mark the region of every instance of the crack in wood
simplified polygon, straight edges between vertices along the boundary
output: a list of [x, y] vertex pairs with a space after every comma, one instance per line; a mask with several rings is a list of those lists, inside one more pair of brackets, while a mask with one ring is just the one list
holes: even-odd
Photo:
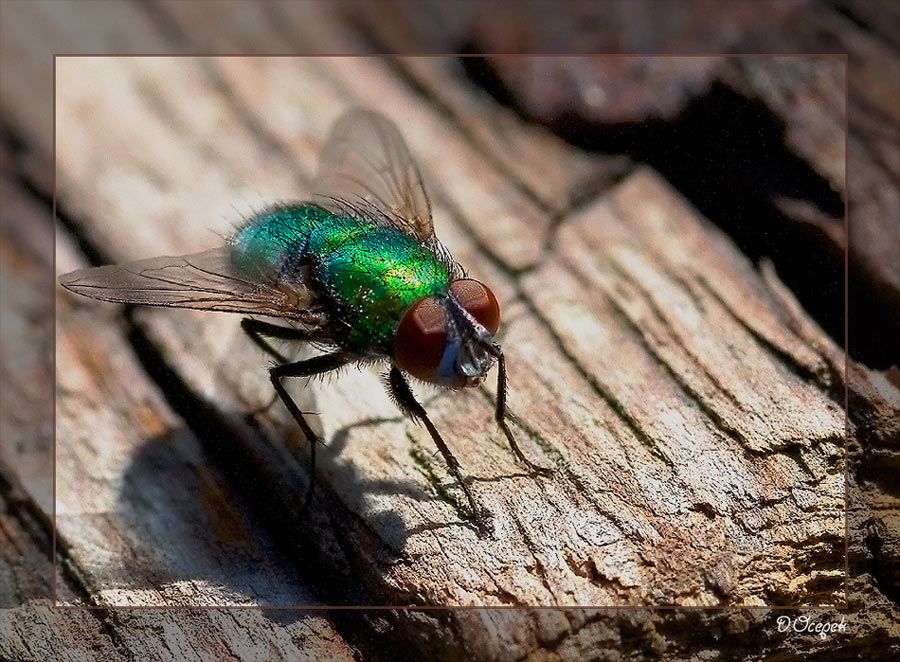
[[699, 272], [694, 272], [693, 279], [726, 310], [739, 325], [765, 349], [777, 357], [800, 378], [806, 380], [811, 380], [834, 398], [836, 393], [835, 386], [828, 378], [828, 374], [821, 371], [815, 371], [804, 365], [789, 352], [767, 337], [739, 314]]
[[581, 377], [594, 391], [619, 417], [628, 427], [634, 435], [636, 439], [648, 448], [649, 452], [662, 461], [668, 468], [673, 469], [675, 464], [656, 444], [654, 439], [641, 427], [637, 420], [599, 379], [596, 375], [589, 373], [569, 350], [564, 340], [558, 333], [548, 318], [540, 312], [539, 308], [536, 304], [523, 289], [518, 288], [519, 295], [527, 308], [542, 325], [553, 340], [558, 350]]
[[556, 594], [552, 588], [544, 565], [539, 558], [535, 543], [522, 521], [513, 508], [511, 511], [511, 518], [522, 539], [525, 543], [526, 548], [532, 557], [537, 575], [549, 595], [555, 604], [560, 604]]
[[[694, 365], [701, 370], [703, 374], [712, 385], [735, 406], [741, 409], [742, 405], [734, 393], [720, 382], [718, 378], [710, 372], [706, 364], [687, 345], [686, 340], [674, 327], [649, 290], [641, 286], [638, 280], [631, 277], [626, 269], [613, 254], [609, 260], [609, 264], [619, 277], [640, 293], [650, 309], [672, 339], [674, 339], [677, 350], [683, 352]], [[637, 320], [632, 318], [618, 300], [613, 297], [611, 292], [607, 291], [610, 302], [628, 319], [635, 330], [642, 334], [651, 335], [652, 331], [639, 325]], [[655, 343], [648, 343], [647, 347], [661, 363], [668, 363], [661, 355], [656, 348], [666, 344], [662, 341], [654, 338]], [[703, 308], [702, 302], [696, 301], [698, 307]], [[670, 366], [674, 372], [676, 366]]]

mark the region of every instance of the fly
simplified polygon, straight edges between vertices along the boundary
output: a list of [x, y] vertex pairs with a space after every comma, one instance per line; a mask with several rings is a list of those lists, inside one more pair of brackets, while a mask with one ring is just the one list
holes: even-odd
[[[310, 443], [310, 480], [303, 506], [307, 505], [314, 487], [316, 446], [320, 441], [283, 385], [284, 378], [317, 376], [357, 362], [382, 362], [390, 366], [384, 380], [388, 392], [403, 414], [424, 425], [465, 495], [472, 514], [483, 530], [489, 512], [479, 508], [461, 473], [460, 465], [409, 386], [408, 376], [452, 390], [480, 385], [495, 362], [499, 364], [495, 416], [516, 458], [537, 473], [550, 474], [550, 470], [530, 462], [521, 451], [508, 424], [506, 408], [507, 376], [504, 354], [494, 338], [500, 323], [500, 304], [489, 286], [470, 278], [434, 235], [431, 209], [418, 168], [395, 124], [378, 113], [354, 108], [336, 122], [323, 149], [311, 201], [275, 205], [259, 213], [243, 225], [224, 247], [178, 257], [161, 257], [75, 271], [59, 277], [63, 287], [77, 294], [112, 302], [242, 313], [241, 327], [254, 343], [277, 361], [268, 371], [273, 388]], [[288, 362], [268, 341], [273, 339], [311, 343], [325, 353], [302, 361]], [[249, 315], [285, 319], [290, 327], [260, 320]]]

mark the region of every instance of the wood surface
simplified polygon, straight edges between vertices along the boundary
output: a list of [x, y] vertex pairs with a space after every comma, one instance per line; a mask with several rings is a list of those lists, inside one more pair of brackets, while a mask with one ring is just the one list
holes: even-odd
[[[252, 190], [264, 201], [299, 197], [297, 181], [307, 178], [328, 125], [354, 98], [341, 98], [341, 89], [379, 88], [383, 102], [372, 104], [400, 119], [433, 189], [439, 235], [473, 275], [495, 285], [506, 308], [503, 336], [512, 377], [510, 403], [529, 453], [557, 471], [551, 480], [530, 476], [512, 460], [490, 418], [489, 391], [426, 392], [429, 409], [463, 463], [479, 498], [494, 515], [495, 534], [483, 540], [465, 520], [459, 493], [423, 431], [398, 418], [374, 370], [357, 370], [294, 390], [317, 413], [327, 441], [317, 479], [322, 488], [309, 513], [279, 512], [296, 547], [304, 547], [322, 570], [350, 563], [367, 579], [363, 594], [335, 576], [334, 604], [541, 605], [694, 604], [836, 604], [843, 599], [843, 412], [828, 392], [840, 369], [788, 330], [751, 264], [648, 170], [636, 170], [622, 183], [569, 218], [551, 236], [546, 217], [439, 116], [391, 81], [378, 60], [219, 59], [213, 60], [59, 58], [57, 62], [57, 177], [60, 206], [80, 218], [77, 231], [114, 261], [201, 250], [217, 243], [244, 214], [227, 211]], [[228, 558], [249, 554], [256, 572], [233, 587], [220, 578], [202, 585], [142, 578], [141, 549], [187, 578], [208, 575], [195, 548], [198, 531], [247, 528], [206, 473], [206, 457], [170, 432], [180, 426], [151, 390], [141, 391], [140, 363], [118, 364], [129, 353], [113, 321], [122, 311], [63, 295], [57, 309], [57, 530], [69, 549], [89, 565], [96, 604], [313, 604], [309, 596], [284, 594], [285, 577], [261, 563], [269, 551], [229, 545]], [[235, 318], [220, 315], [136, 310], [135, 321], [186, 391], [231, 426], [270, 399], [263, 355], [239, 335]], [[303, 441], [278, 404], [229, 439], [205, 439], [207, 454], [225, 451], [263, 464], [263, 454], [279, 457], [285, 439]], [[266, 484], [273, 504], [291, 504], [305, 482], [302, 447], [296, 467], [279, 481], [268, 468], [243, 480]], [[154, 474], [177, 475], [191, 466], [197, 477], [180, 479], [191, 502], [168, 502], [168, 490], [153, 486]], [[247, 126], [272, 134], [284, 152], [265, 152]], [[122, 501], [148, 504], [111, 523], [105, 512], [124, 509]], [[178, 511], [210, 503], [215, 519]], [[162, 437], [178, 454], [154, 459]], [[74, 307], [88, 310], [84, 327], [68, 313]], [[181, 404], [187, 424], [204, 409]], [[279, 108], [289, 116], [278, 121], [265, 108]], [[76, 265], [59, 256], [59, 274]], [[806, 572], [793, 571], [801, 556]]]
[[[242, 220], [271, 201], [302, 198], [329, 125], [349, 105], [366, 104], [396, 120], [422, 166], [440, 237], [474, 276], [493, 284], [505, 308], [501, 341], [508, 356], [517, 434], [527, 455], [556, 469], [553, 479], [532, 476], [514, 461], [491, 418], [493, 381], [470, 393], [417, 389], [494, 519], [495, 534], [482, 538], [463, 518], [461, 495], [424, 430], [403, 419], [383, 391], [377, 369], [353, 370], [291, 390], [324, 432], [314, 501], [306, 513], [296, 508], [307, 482], [304, 441], [279, 403], [272, 406], [264, 356], [241, 335], [236, 315], [122, 308], [56, 292], [56, 553], [48, 555], [54, 500], [49, 496], [53, 374], [49, 368], [53, 228], [47, 205], [53, 141], [30, 108], [25, 75], [4, 81], [4, 298], [3, 361], [5, 431], [2, 452], [3, 605], [2, 620], [4, 658], [191, 659], [390, 659], [411, 647], [421, 655], [463, 659], [580, 659], [628, 648], [678, 656], [693, 649], [685, 630], [711, 628], [731, 633], [722, 655], [766, 635], [774, 651], [784, 640], [765, 611], [680, 612], [569, 610], [370, 611], [148, 610], [134, 607], [421, 605], [512, 606], [814, 606], [838, 609], [850, 599], [872, 628], [850, 634], [848, 649], [890, 642], [898, 608], [889, 589], [898, 510], [889, 485], [900, 405], [895, 377], [850, 362], [851, 460], [864, 478], [850, 501], [850, 526], [866, 532], [851, 542], [851, 564], [882, 560], [844, 584], [844, 353], [806, 314], [769, 264], [754, 265], [653, 170], [576, 149], [471, 91], [450, 59], [82, 58], [56, 58], [56, 274], [89, 265], [214, 247]], [[204, 33], [191, 4], [163, 5], [164, 22], [125, 5], [120, 11], [168, 44], [179, 32]], [[284, 14], [283, 39], [316, 39], [315, 31]], [[52, 606], [53, 557], [57, 605], [115, 607], [90, 611]], [[825, 649], [814, 637], [793, 652]], [[41, 408], [40, 424], [23, 412]]]

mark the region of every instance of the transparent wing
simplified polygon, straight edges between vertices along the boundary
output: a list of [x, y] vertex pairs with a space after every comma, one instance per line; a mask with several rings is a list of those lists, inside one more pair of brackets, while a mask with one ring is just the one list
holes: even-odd
[[393, 122], [379, 113], [357, 108], [349, 111], [336, 122], [322, 151], [318, 174], [312, 190], [316, 202], [327, 208], [344, 212], [348, 209], [362, 211], [375, 210], [406, 232], [425, 242], [434, 235], [430, 204], [422, 183], [420, 172], [399, 131]]
[[185, 256], [152, 258], [124, 264], [89, 268], [71, 272], [60, 277], [61, 285], [72, 292], [104, 301], [251, 314], [291, 319], [309, 326], [318, 326], [324, 322], [321, 311], [317, 309], [314, 293], [300, 282], [280, 283], [262, 273], [249, 275], [238, 271], [232, 264], [229, 245], [223, 247]]

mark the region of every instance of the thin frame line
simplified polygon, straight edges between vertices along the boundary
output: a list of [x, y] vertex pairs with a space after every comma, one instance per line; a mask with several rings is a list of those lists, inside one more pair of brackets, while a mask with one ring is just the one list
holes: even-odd
[[844, 403], [845, 425], [844, 454], [844, 486], [845, 534], [844, 538], [845, 556], [845, 610], [850, 611], [849, 588], [849, 580], [850, 576], [849, 561], [849, 443], [850, 430], [849, 409], [849, 248], [850, 241], [849, 220], [849, 116], [850, 109], [849, 90], [849, 52], [844, 57], [845, 77], [844, 142], [845, 146], [844, 171], [844, 218], [845, 240], [844, 289], [845, 293], [844, 302]]
[[57, 342], [57, 292], [56, 288], [57, 260], [57, 216], [56, 181], [57, 167], [56, 150], [57, 124], [56, 117], [57, 105], [56, 66], [57, 62], [55, 53], [52, 60], [53, 85], [52, 98], [53, 109], [52, 148], [53, 165], [52, 170], [52, 203], [53, 237], [52, 276], [51, 281], [53, 289], [52, 322], [53, 328], [52, 332], [53, 346], [52, 366], [53, 378], [52, 418], [53, 426], [53, 456], [52, 465], [53, 469], [52, 508], [53, 527], [52, 534], [52, 565], [53, 569], [52, 586], [53, 607], [58, 606], [57, 567], [57, 451], [56, 447], [57, 435], [56, 431], [57, 421], [57, 364], [56, 360]]
[[64, 53], [54, 53], [54, 57], [100, 57], [179, 58], [184, 57], [205, 58], [334, 58], [338, 57], [355, 58], [382, 58], [386, 57], [407, 58], [452, 58], [501, 57], [530, 58], [546, 57], [589, 58], [598, 57], [621, 58], [646, 58], [650, 57], [687, 58], [715, 58], [722, 57], [733, 58], [756, 57], [778, 58], [809, 57], [848, 57], [846, 52], [825, 52], [769, 53], [687, 53], [683, 54], [661, 53], [566, 53], [562, 52], [552, 53], [425, 53], [421, 54], [399, 53], [277, 53], [248, 54], [227, 52], [219, 53], [193, 53], [189, 52], [173, 53], [90, 53], [84, 52]]
[[[849, 53], [824, 53], [607, 53], [434, 53], [420, 54], [398, 53], [309, 53], [218, 54], [214, 53], [53, 53], [53, 146], [52, 207], [53, 229], [53, 352], [52, 367], [54, 379], [53, 400], [53, 532], [53, 594], [52, 607], [59, 609], [215, 609], [322, 610], [463, 610], [468, 609], [613, 610], [828, 610], [849, 611], [849, 345], [848, 341], [849, 319], [849, 191], [848, 158], [849, 110]], [[396, 605], [300, 605], [292, 606], [242, 605], [83, 605], [59, 604], [57, 599], [56, 452], [56, 319], [57, 312], [56, 263], [57, 204], [56, 193], [56, 109], [56, 61], [57, 57], [160, 58], [256, 58], [308, 57], [317, 58], [352, 57], [356, 58], [471, 57], [517, 57], [521, 58], [550, 57], [582, 58], [595, 57], [635, 58], [640, 57], [696, 58], [799, 57], [842, 57], [844, 61], [845, 108], [844, 131], [844, 203], [845, 253], [844, 276], [845, 284], [844, 393], [845, 434], [844, 445], [844, 569], [845, 607], [830, 605], [646, 605], [607, 605]]]

